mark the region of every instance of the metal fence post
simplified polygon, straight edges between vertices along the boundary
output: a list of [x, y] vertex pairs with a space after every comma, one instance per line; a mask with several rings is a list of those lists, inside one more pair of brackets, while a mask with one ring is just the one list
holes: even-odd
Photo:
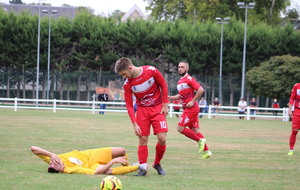
[[56, 99], [54, 99], [53, 104], [53, 112], [56, 113]]
[[17, 97], [15, 97], [14, 104], [14, 111], [17, 111]]
[[171, 104], [173, 103], [169, 104], [170, 108], [170, 112], [169, 113], [171, 114], [169, 114], [172, 119], [173, 111], [173, 104]]
[[211, 119], [211, 105], [209, 105], [208, 115], [208, 119]]
[[248, 106], [246, 107], [247, 113], [247, 120], [250, 120], [250, 107]]
[[92, 110], [92, 114], [95, 114], [95, 94], [93, 94], [93, 96], [91, 97], [93, 97]]

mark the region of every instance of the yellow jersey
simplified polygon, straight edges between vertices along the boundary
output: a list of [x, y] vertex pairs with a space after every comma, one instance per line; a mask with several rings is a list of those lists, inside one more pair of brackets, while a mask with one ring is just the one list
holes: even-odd
[[[102, 148], [98, 149], [93, 149], [82, 151], [75, 150], [70, 152], [58, 155], [58, 156], [64, 164], [65, 167], [63, 172], [73, 174], [71, 173], [92, 175], [94, 174], [96, 169], [99, 165], [103, 165], [108, 163], [108, 162], [112, 160], [112, 153], [111, 148]], [[50, 157], [49, 157], [42, 155], [38, 155], [39, 157], [49, 164], [50, 162]]]

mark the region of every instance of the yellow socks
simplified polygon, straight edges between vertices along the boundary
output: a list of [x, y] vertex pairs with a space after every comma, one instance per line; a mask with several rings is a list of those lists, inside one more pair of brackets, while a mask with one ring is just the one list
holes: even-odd
[[129, 173], [135, 171], [137, 171], [139, 167], [139, 165], [134, 165], [136, 166], [122, 166], [114, 168], [112, 168], [112, 175], [121, 175]]

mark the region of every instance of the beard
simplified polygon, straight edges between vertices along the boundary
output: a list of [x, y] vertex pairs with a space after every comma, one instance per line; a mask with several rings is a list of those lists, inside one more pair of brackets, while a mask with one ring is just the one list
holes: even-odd
[[184, 73], [179, 73], [179, 74], [181, 77], [185, 75], [186, 75], [187, 72], [182, 72]]

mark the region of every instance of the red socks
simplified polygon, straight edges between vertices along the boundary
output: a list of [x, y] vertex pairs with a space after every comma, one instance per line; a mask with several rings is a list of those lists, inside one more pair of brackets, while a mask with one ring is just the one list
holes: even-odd
[[[139, 146], [138, 149], [138, 156], [139, 162], [140, 164], [147, 163], [148, 153], [148, 147], [146, 146]], [[156, 145], [156, 152], [154, 164], [160, 164], [160, 162], [163, 157], [166, 150], [166, 145], [163, 146], [158, 143]]]
[[194, 133], [195, 132], [190, 129], [186, 128], [184, 128], [182, 132], [182, 134], [183, 134], [187, 137], [193, 140], [198, 142], [200, 140], [199, 136], [198, 136]]
[[[197, 135], [199, 138], [205, 138], [199, 131]], [[206, 143], [205, 142], [204, 151], [207, 151], [208, 149], [208, 147]]]
[[294, 148], [295, 143], [296, 141], [296, 137], [298, 133], [298, 130], [292, 130], [292, 132], [290, 136], [290, 144], [289, 142], [290, 146], [290, 150], [293, 150]]
[[158, 143], [156, 145], [156, 154], [154, 164], [160, 164], [160, 162], [163, 157], [166, 150], [166, 145], [163, 146]]
[[139, 162], [140, 164], [147, 163], [148, 153], [148, 147], [146, 146], [139, 146], [138, 149], [138, 156]]

